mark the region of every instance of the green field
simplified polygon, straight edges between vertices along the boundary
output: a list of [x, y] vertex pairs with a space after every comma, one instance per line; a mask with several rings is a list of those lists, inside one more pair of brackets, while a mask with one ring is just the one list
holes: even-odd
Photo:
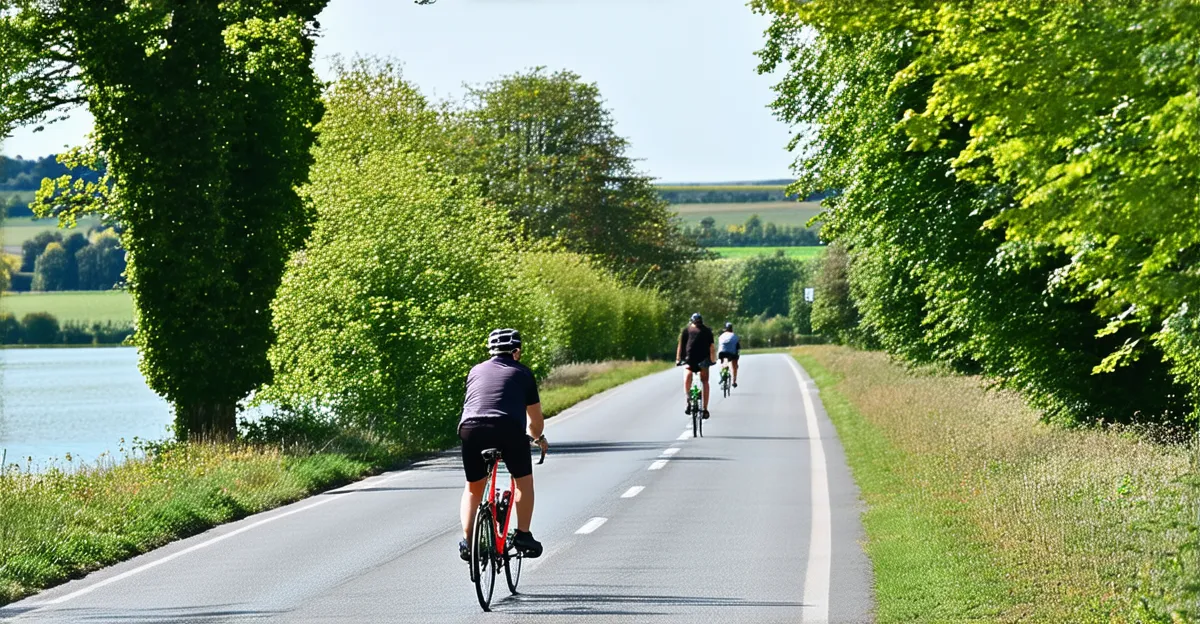
[[786, 191], [787, 185], [777, 184], [753, 184], [751, 185], [656, 185], [655, 188], [660, 191], [669, 192], [728, 192], [751, 191]]
[[778, 250], [783, 250], [786, 256], [792, 258], [808, 259], [818, 257], [823, 251], [825, 246], [792, 246], [790, 247], [717, 247], [709, 248], [709, 251], [716, 253], [722, 258], [744, 258], [759, 255], [772, 255]]
[[717, 228], [723, 228], [728, 225], [740, 225], [756, 213], [764, 224], [769, 222], [781, 226], [805, 226], [808, 220], [822, 212], [820, 204], [815, 202], [777, 201], [772, 202], [686, 204], [675, 204], [670, 207], [681, 218], [685, 225], [699, 226], [701, 220], [708, 216], [714, 218]]
[[88, 323], [99, 322], [132, 323], [133, 314], [132, 299], [127, 291], [70, 291], [68, 292], [4, 293], [0, 298], [0, 313], [12, 312], [19, 320], [26, 314], [34, 312], [47, 312], [55, 316], [60, 323], [71, 321]]
[[34, 219], [25, 217], [5, 219], [0, 227], [0, 244], [11, 253], [19, 249], [24, 242], [33, 238], [43, 231], [61, 231], [65, 237], [77, 231], [86, 235], [88, 229], [101, 224], [97, 217], [86, 217], [79, 219], [76, 227], [72, 229], [58, 229], [56, 219]]

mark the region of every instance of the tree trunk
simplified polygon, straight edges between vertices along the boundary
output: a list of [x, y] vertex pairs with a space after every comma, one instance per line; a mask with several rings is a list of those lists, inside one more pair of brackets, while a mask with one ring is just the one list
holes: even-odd
[[187, 441], [222, 442], [233, 441], [236, 437], [236, 403], [198, 403], [189, 405], [177, 405], [175, 417], [176, 438]]

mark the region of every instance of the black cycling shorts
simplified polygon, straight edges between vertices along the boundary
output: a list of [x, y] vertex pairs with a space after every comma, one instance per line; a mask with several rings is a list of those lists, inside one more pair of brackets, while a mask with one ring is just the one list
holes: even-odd
[[722, 352], [718, 354], [718, 361], [728, 360], [732, 362], [737, 362], [740, 356], [735, 353], [726, 352]]
[[686, 361], [685, 365], [688, 370], [694, 373], [699, 373], [711, 366], [713, 363], [706, 359], [698, 362]]
[[467, 482], [474, 482], [486, 478], [488, 466], [480, 454], [485, 450], [493, 448], [500, 449], [505, 466], [513, 478], [520, 478], [532, 474], [532, 451], [525, 431], [506, 423], [475, 423], [468, 421], [459, 426], [459, 434], [462, 441], [462, 460]]

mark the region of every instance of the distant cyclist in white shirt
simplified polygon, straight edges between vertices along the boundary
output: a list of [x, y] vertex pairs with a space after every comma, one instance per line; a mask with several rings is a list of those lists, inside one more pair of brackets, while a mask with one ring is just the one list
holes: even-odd
[[737, 388], [738, 370], [738, 362], [740, 355], [740, 340], [736, 333], [734, 333], [732, 323], [727, 322], [722, 333], [718, 336], [718, 361], [723, 362], [729, 359], [732, 369], [732, 383], [733, 387]]

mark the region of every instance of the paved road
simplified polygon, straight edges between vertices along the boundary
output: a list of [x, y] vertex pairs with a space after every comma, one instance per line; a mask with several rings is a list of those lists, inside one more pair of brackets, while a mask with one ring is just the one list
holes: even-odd
[[466, 569], [456, 553], [461, 475], [456, 456], [449, 454], [206, 532], [0, 609], [0, 618], [18, 622], [483, 622], [532, 621], [629, 622], [870, 622], [872, 603], [871, 569], [860, 547], [859, 502], [839, 444], [810, 380], [785, 355], [768, 354], [743, 357], [743, 382], [728, 399], [714, 398], [705, 438], [691, 439], [679, 369], [644, 378], [588, 400], [549, 422], [550, 456], [535, 472], [538, 496], [533, 531], [546, 546], [544, 557], [526, 563], [519, 596], [510, 596], [499, 578], [493, 614], [480, 613]]

